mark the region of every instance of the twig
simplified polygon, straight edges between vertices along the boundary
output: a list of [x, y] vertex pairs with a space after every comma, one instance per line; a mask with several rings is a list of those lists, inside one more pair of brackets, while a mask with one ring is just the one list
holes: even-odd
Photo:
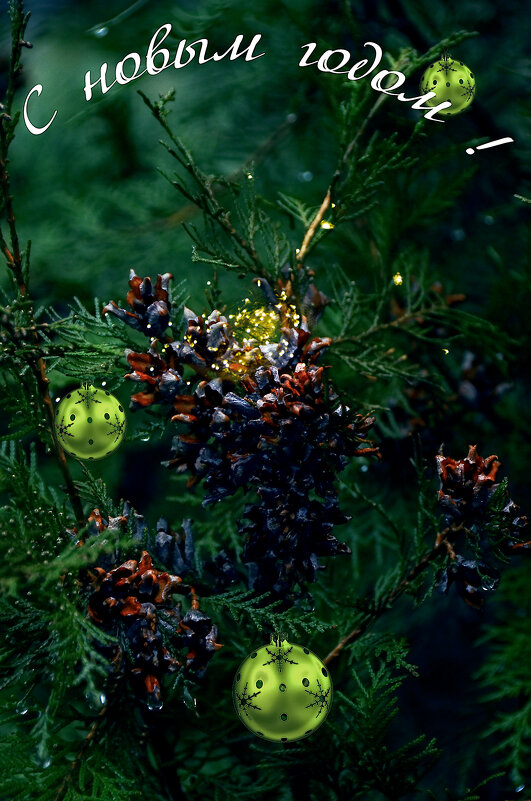
[[434, 309], [430, 307], [429, 307], [405, 313], [396, 319], [388, 322], [372, 326], [359, 334], [339, 337], [333, 339], [331, 346], [335, 346], [344, 343], [358, 343], [377, 333], [387, 329], [399, 328], [410, 321], [420, 317], [427, 316]]
[[191, 177], [199, 189], [199, 194], [189, 191], [180, 180], [170, 181], [178, 190], [184, 196], [221, 228], [250, 259], [256, 273], [269, 279], [273, 280], [263, 265], [255, 248], [235, 227], [231, 221], [229, 212], [221, 206], [213, 190], [213, 179], [202, 172], [195, 162], [183, 143], [173, 132], [167, 122], [159, 104], [153, 104], [143, 92], [139, 91], [138, 93], [169, 137], [175, 149], [161, 141], [168, 151]]
[[360, 138], [364, 132], [368, 123], [388, 96], [384, 94], [379, 96], [363, 121], [352, 140], [349, 142], [341, 158], [339, 166], [333, 176], [324, 198], [316, 215], [306, 230], [301, 246], [296, 255], [296, 261], [302, 263], [309, 249], [314, 236], [323, 218], [324, 214], [330, 205], [334, 189], [341, 176], [342, 169], [347, 163]]
[[74, 760], [71, 764], [69, 769], [54, 798], [54, 801], [61, 801], [77, 769], [86, 750], [92, 741], [107, 711], [107, 704], [105, 704], [99, 712], [88, 733], [82, 744], [80, 749]]
[[4, 127], [5, 121], [5, 115], [0, 121], [0, 181], [5, 211], [10, 233], [11, 243], [11, 251], [8, 247], [6, 242], [2, 236], [2, 247], [8, 267], [12, 270], [18, 288], [19, 294], [23, 299], [26, 295], [26, 287], [24, 281], [22, 265], [22, 260], [18, 236], [16, 228], [12, 198], [10, 191], [9, 177], [7, 171], [7, 153], [9, 145]]
[[436, 535], [436, 543], [432, 550], [423, 557], [395, 587], [383, 598], [374, 614], [366, 617], [359, 626], [343, 637], [323, 661], [327, 664], [337, 657], [346, 646], [360, 638], [371, 624], [380, 617], [407, 588], [414, 580], [426, 570], [433, 560], [446, 550], [452, 559], [456, 557], [448, 537], [450, 533], [454, 534], [461, 530], [463, 526], [454, 527], [449, 527]]
[[331, 201], [331, 188], [330, 186], [316, 215], [310, 224], [306, 232], [300, 248], [297, 254], [296, 259], [297, 261], [302, 262], [306, 253], [315, 234]]
[[[8, 138], [5, 126], [13, 121], [4, 114], [0, 119], [0, 184], [4, 208], [9, 228], [10, 248], [0, 232], [0, 244], [5, 256], [7, 265], [13, 274], [20, 298], [29, 300], [13, 206], [7, 164], [9, 147], [13, 137], [13, 125]], [[65, 482], [78, 527], [84, 527], [85, 521], [80, 496], [71, 476], [65, 454], [57, 438], [55, 431], [55, 414], [52, 400], [49, 393], [49, 380], [46, 374], [46, 367], [43, 357], [28, 360], [46, 411], [47, 428], [55, 455]], [[12, 11], [12, 47], [5, 107], [10, 112], [13, 98], [15, 74], [20, 70], [20, 55], [22, 47], [29, 45], [22, 39], [30, 15], [23, 13], [23, 1], [19, 0], [18, 4]], [[28, 309], [28, 315], [34, 341], [39, 345], [39, 337], [36, 331], [32, 305]]]

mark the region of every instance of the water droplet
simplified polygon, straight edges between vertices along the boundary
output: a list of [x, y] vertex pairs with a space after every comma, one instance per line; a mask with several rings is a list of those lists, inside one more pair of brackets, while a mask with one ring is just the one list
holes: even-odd
[[148, 710], [153, 711], [158, 711], [162, 709], [163, 708], [163, 704], [162, 700], [158, 699], [150, 699], [147, 704], [147, 706]]
[[525, 784], [521, 784], [515, 788], [515, 792], [517, 793], [522, 792], [525, 788]]
[[37, 764], [43, 769], [46, 769], [50, 767], [52, 761], [47, 749], [43, 749], [39, 748], [36, 759]]
[[101, 693], [99, 697], [99, 700], [102, 706], [103, 706], [106, 704], [107, 700], [106, 695], [103, 693]]
[[93, 30], [93, 35], [97, 38], [101, 38], [105, 37], [108, 33], [109, 30], [107, 26], [101, 26]]
[[15, 708], [17, 713], [18, 714], [22, 716], [27, 714], [28, 710], [28, 707], [25, 699], [23, 699], [17, 704]]

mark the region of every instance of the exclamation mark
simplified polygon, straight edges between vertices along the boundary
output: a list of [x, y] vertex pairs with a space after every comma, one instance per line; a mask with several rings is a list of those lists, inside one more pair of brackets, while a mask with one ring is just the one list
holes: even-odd
[[[486, 143], [478, 146], [476, 150], [480, 150], [493, 147], [504, 144], [509, 143], [515, 140], [509, 137], [506, 137], [501, 139]], [[473, 148], [467, 148], [465, 152], [469, 155], [474, 155], [475, 149]]]

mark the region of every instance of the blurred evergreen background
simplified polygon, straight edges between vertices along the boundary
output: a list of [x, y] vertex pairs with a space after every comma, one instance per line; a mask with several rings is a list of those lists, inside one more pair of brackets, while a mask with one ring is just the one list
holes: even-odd
[[[428, 278], [447, 294], [464, 293], [463, 309], [491, 321], [515, 340], [507, 353], [494, 336], [487, 351], [473, 341], [456, 343], [445, 356], [439, 348], [432, 355], [454, 393], [450, 412], [429, 406], [420, 443], [428, 460], [444, 442], [445, 453], [460, 459], [474, 443], [482, 454], [497, 453], [509, 478], [512, 497], [528, 512], [531, 439], [529, 336], [531, 324], [529, 206], [515, 195], [530, 197], [529, 101], [531, 16], [522, 2], [458, 2], [291, 0], [176, 2], [34, 2], [27, 36], [35, 47], [26, 53], [18, 104], [36, 82], [44, 86], [42, 97], [32, 99], [31, 114], [36, 124], [45, 124], [56, 107], [59, 115], [44, 136], [33, 136], [20, 124], [11, 153], [12, 184], [21, 239], [32, 239], [32, 293], [65, 314], [74, 297], [89, 308], [124, 299], [129, 268], [144, 276], [171, 271], [175, 282], [186, 281], [187, 305], [197, 312], [210, 311], [204, 290], [213, 270], [191, 260], [191, 243], [180, 224], [198, 216], [156, 170], [172, 168], [159, 142], [160, 130], [136, 92], [141, 88], [151, 99], [173, 87], [177, 90], [170, 122], [206, 172], [229, 175], [252, 168], [257, 188], [273, 211], [280, 191], [317, 206], [325, 193], [338, 158], [339, 105], [357, 88], [336, 76], [298, 67], [304, 42], [318, 41], [318, 50], [348, 48], [354, 62], [367, 55], [362, 44], [374, 40], [395, 57], [403, 46], [423, 52], [459, 29], [478, 32], [451, 52], [475, 71], [477, 96], [469, 111], [442, 124], [429, 123], [418, 141], [418, 161], [406, 170], [389, 175], [377, 191], [378, 205], [369, 222], [363, 217], [327, 235], [309, 259], [318, 288], [331, 296], [339, 269], [368, 289], [377, 271], [388, 279], [400, 268], [406, 253], [424, 251]], [[482, 738], [497, 708], [479, 703], [481, 692], [475, 675], [489, 648], [474, 644], [495, 618], [491, 605], [482, 616], [452, 596], [435, 598], [414, 612], [405, 604], [389, 613], [385, 625], [411, 642], [410, 660], [420, 668], [421, 678], [402, 687], [400, 727], [436, 736], [444, 754], [427, 781], [431, 788], [475, 784], [492, 772], [491, 742]], [[163, 513], [174, 523], [187, 511], [183, 487], [159, 466], [167, 456], [171, 434], [146, 446], [134, 437], [144, 421], [129, 413], [131, 439], [111, 458], [93, 465], [93, 473], [104, 478], [113, 498], [127, 498], [147, 518]], [[165, 43], [172, 53], [180, 39], [208, 38], [211, 49], [223, 52], [240, 32], [248, 43], [256, 32], [267, 55], [251, 63], [223, 61], [150, 75], [85, 102], [83, 84], [87, 69], [96, 77], [105, 60], [111, 81], [116, 63], [133, 50], [143, 55], [156, 28], [170, 21], [174, 30]], [[386, 408], [377, 417], [384, 458], [380, 465], [354, 467], [361, 485], [399, 518], [416, 493], [403, 485], [413, 441], [398, 382], [392, 381], [367, 393], [368, 401]], [[356, 543], [354, 563], [329, 566], [324, 575], [329, 588], [353, 578], [361, 595], [371, 587], [383, 566], [392, 561], [385, 538], [373, 544], [373, 517], [345, 492], [342, 504], [355, 515], [345, 538]], [[390, 97], [376, 119], [381, 136], [407, 137], [420, 113]], [[218, 277], [224, 303], [233, 307], [250, 292], [250, 283], [231, 274]], [[503, 777], [483, 791], [485, 799], [520, 798], [507, 761]], [[462, 362], [475, 358], [482, 377], [476, 395], [463, 382]], [[513, 136], [515, 143], [466, 156], [470, 142]], [[503, 600], [502, 589], [497, 608], [527, 615], [526, 602]], [[316, 332], [325, 336], [338, 312], [332, 303]], [[350, 390], [360, 380], [340, 367], [339, 389]], [[8, 49], [8, 17], [1, 20], [3, 70]], [[407, 95], [416, 96], [420, 74], [407, 82]], [[60, 395], [66, 384], [58, 374], [51, 390]], [[115, 392], [126, 401], [131, 387], [124, 382]], [[194, 510], [198, 530], [210, 512]], [[314, 640], [313, 649], [324, 654], [327, 647]], [[300, 242], [300, 230], [292, 230], [293, 243]], [[290, 220], [277, 211], [289, 231]], [[512, 584], [507, 572], [501, 585]], [[58, 483], [53, 467], [49, 481]]]

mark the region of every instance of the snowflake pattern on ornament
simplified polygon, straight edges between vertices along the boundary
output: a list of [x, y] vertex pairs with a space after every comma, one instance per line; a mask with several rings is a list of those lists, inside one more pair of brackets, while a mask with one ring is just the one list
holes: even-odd
[[83, 403], [88, 410], [90, 407], [93, 403], [101, 403], [101, 401], [96, 399], [96, 395], [98, 394], [98, 390], [95, 388], [86, 387], [78, 390], [79, 400], [75, 402], [76, 404]]
[[294, 649], [291, 645], [286, 651], [280, 644], [276, 649], [276, 653], [266, 647], [266, 652], [272, 658], [263, 664], [263, 666], [271, 664], [276, 664], [280, 673], [282, 672], [282, 665], [285, 664], [298, 664], [298, 663], [288, 658], [288, 654]]
[[115, 421], [107, 420], [106, 422], [110, 429], [107, 433], [107, 437], [108, 436], [114, 435], [114, 441], [121, 437], [125, 429], [125, 420], [120, 420], [117, 414], [115, 412]]
[[324, 691], [318, 678], [317, 680], [318, 690], [317, 692], [306, 689], [305, 692], [314, 697], [314, 701], [306, 706], [307, 709], [315, 706], [319, 706], [316, 716], [317, 719], [323, 710], [328, 710], [329, 706], [329, 702], [328, 698], [330, 691], [330, 687]]
[[241, 694], [240, 693], [236, 693], [238, 704], [240, 711], [248, 717], [248, 711], [250, 708], [255, 709], [261, 711], [261, 707], [258, 706], [252, 703], [252, 699], [260, 695], [260, 690], [251, 694], [248, 693], [248, 682], [245, 682], [245, 684]]
[[475, 94], [475, 84], [471, 83], [469, 79], [467, 79], [467, 84], [462, 86], [464, 90], [461, 96], [465, 97], [468, 100], [472, 99]]
[[66, 441], [66, 437], [74, 438], [74, 435], [67, 430], [75, 424], [73, 422], [65, 423], [64, 414], [59, 424], [57, 424], [56, 429], [59, 438], [64, 442]]
[[446, 78], [449, 72], [457, 72], [457, 69], [452, 66], [456, 62], [451, 59], [448, 54], [444, 54], [439, 61], [440, 66], [437, 72], [444, 71]]

